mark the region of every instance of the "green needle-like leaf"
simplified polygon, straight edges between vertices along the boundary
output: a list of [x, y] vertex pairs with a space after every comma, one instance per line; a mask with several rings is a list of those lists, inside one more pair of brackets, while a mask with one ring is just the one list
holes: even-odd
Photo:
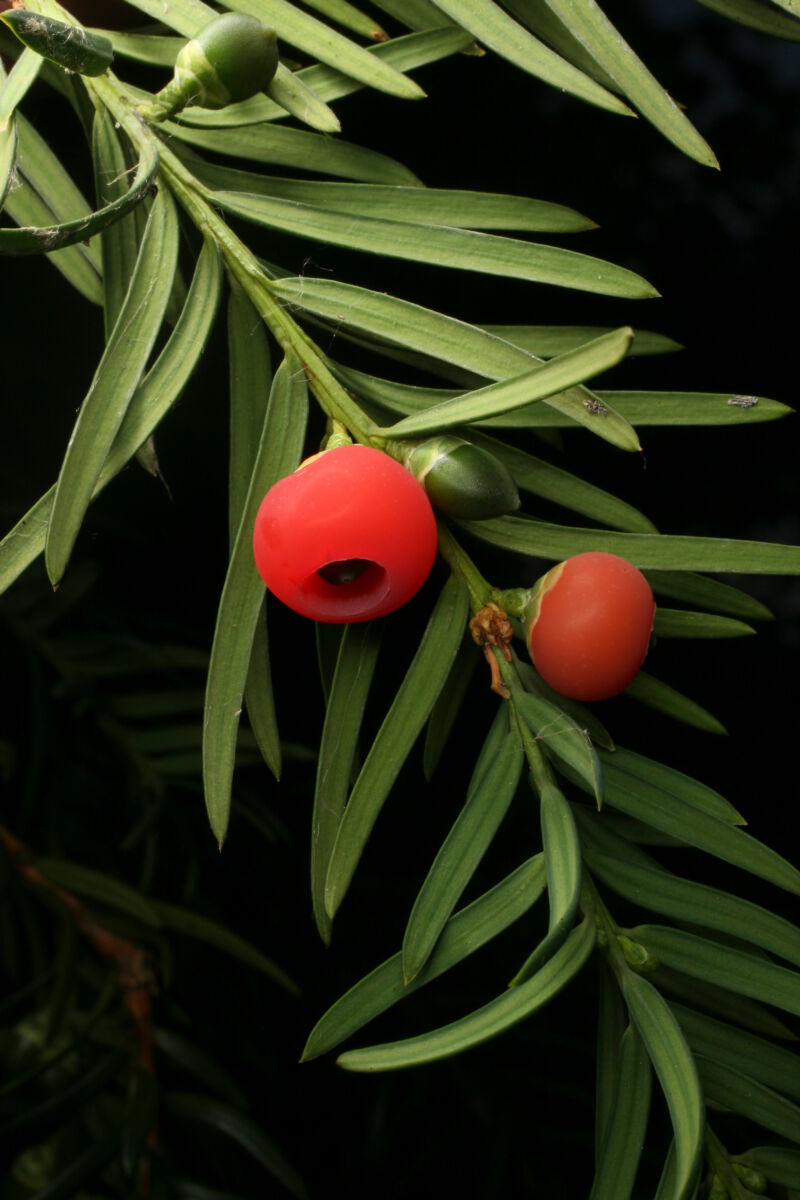
[[[481, 326], [487, 331], [541, 358], [548, 358], [556, 356], [605, 334], [613, 332], [612, 327], [590, 326], [493, 325]], [[628, 353], [629, 357], [667, 353], [682, 349], [679, 343], [660, 333], [634, 328], [633, 337]]]
[[90, 33], [78, 25], [68, 23], [19, 8], [12, 8], [0, 15], [0, 19], [8, 26], [25, 46], [67, 71], [90, 76], [106, 73], [113, 60], [112, 44], [109, 39], [101, 35]]
[[307, 1200], [307, 1192], [297, 1172], [262, 1129], [261, 1124], [231, 1105], [188, 1093], [166, 1092], [161, 1101], [171, 1120], [194, 1122], [203, 1126], [234, 1141], [278, 1181], [290, 1194], [301, 1200]]
[[699, 1074], [705, 1093], [709, 1101], [722, 1105], [727, 1109], [737, 1113], [787, 1139], [800, 1143], [800, 1108], [767, 1086], [731, 1067], [699, 1055], [696, 1060]]
[[347, 625], [342, 637], [330, 694], [327, 699], [326, 714], [320, 746], [312, 818], [311, 867], [311, 894], [315, 920], [323, 941], [328, 945], [331, 935], [331, 919], [325, 907], [325, 883], [332, 853], [348, 794], [362, 720], [370, 687], [377, 662], [382, 627], [380, 622], [371, 621]]
[[225, 925], [209, 919], [193, 911], [161, 901], [151, 901], [152, 905], [163, 927], [207, 943], [262, 973], [294, 996], [299, 994], [299, 989], [294, 981], [271, 959], [249, 941], [234, 932]]
[[403, 975], [406, 982], [416, 978], [427, 962], [460, 897], [492, 841], [512, 801], [522, 772], [523, 756], [518, 736], [508, 732], [508, 715], [502, 707], [496, 716], [473, 773], [465, 804], [444, 841], [416, 898], [404, 935], [402, 953]]
[[645, 1134], [649, 1114], [652, 1076], [650, 1061], [639, 1034], [634, 1026], [629, 1025], [621, 1039], [613, 1104], [589, 1200], [628, 1200], [632, 1193], [639, 1160], [645, 1141]]
[[[523, 197], [462, 190], [316, 181], [260, 175], [198, 160], [193, 169], [202, 182], [211, 188], [283, 199], [353, 215], [473, 230], [498, 230], [568, 232], [591, 228], [592, 223], [573, 210], [557, 204]], [[574, 337], [550, 355], [574, 348], [612, 329], [585, 329], [585, 337]], [[522, 347], [535, 354], [538, 350]]]
[[99, 871], [65, 859], [39, 858], [36, 862], [37, 867], [50, 882], [104, 906], [116, 909], [152, 928], [159, 928], [162, 923], [161, 916], [155, 904], [147, 897], [123, 882]]
[[[147, 140], [133, 180], [121, 197], [93, 212], [85, 204], [67, 172], [32, 129], [18, 115], [18, 130], [20, 138], [20, 169], [52, 211], [57, 223], [43, 227], [26, 226], [0, 230], [0, 254], [24, 255], [51, 252], [89, 239], [123, 216], [139, 203], [151, 188], [159, 165], [156, 142]], [[58, 213], [69, 202], [70, 216], [59, 218]], [[82, 202], [79, 215], [73, 215], [79, 197]], [[27, 156], [30, 162], [29, 169], [24, 165]]]
[[467, 589], [459, 579], [452, 575], [444, 586], [407, 673], [379, 730], [355, 784], [341, 821], [332, 853], [325, 885], [325, 908], [332, 919], [346, 892], [373, 826], [402, 766], [424, 725], [448, 673], [461, 641], [469, 613]]
[[267, 90], [268, 95], [290, 115], [323, 133], [338, 133], [341, 129], [340, 122], [331, 108], [304, 83], [299, 74], [290, 71], [279, 62], [275, 75], [269, 84]]
[[683, 572], [659, 571], [645, 571], [645, 573], [655, 593], [689, 604], [717, 610], [735, 617], [753, 620], [769, 620], [772, 616], [770, 610], [755, 598], [740, 590], [718, 580]]
[[204, 720], [203, 755], [203, 774], [207, 812], [214, 835], [221, 846], [227, 832], [238, 729], [244, 691], [251, 659], [256, 625], [266, 590], [254, 563], [252, 552], [252, 529], [257, 510], [268, 488], [295, 468], [302, 457], [308, 411], [306, 380], [300, 363], [294, 357], [285, 359], [274, 376], [260, 442], [221, 597], [208, 671]]
[[412, 186], [420, 184], [415, 175], [406, 167], [385, 155], [342, 140], [335, 140], [326, 135], [264, 123], [231, 129], [197, 128], [167, 120], [161, 128], [171, 137], [203, 149], [255, 162], [274, 164], [304, 170], [313, 162], [315, 172], [359, 181]]
[[745, 636], [756, 633], [752, 627], [741, 621], [717, 615], [669, 609], [659, 606], [656, 611], [653, 629], [654, 636], [658, 638], [723, 638]]
[[541, 895], [545, 887], [545, 871], [543, 854], [538, 854], [524, 863], [503, 880], [448, 920], [426, 965], [415, 979], [406, 984], [402, 972], [402, 956], [399, 952], [371, 972], [339, 999], [318, 1021], [310, 1035], [302, 1056], [304, 1061], [326, 1053], [397, 1002], [447, 971], [497, 936], [527, 911]]
[[661, 962], [678, 971], [795, 1014], [800, 1014], [800, 973], [738, 949], [686, 932], [664, 926], [649, 925], [637, 927], [630, 936], [640, 942]]
[[768, 8], [759, 0], [696, 0], [711, 10], [758, 31], [793, 41], [800, 41], [800, 24], [797, 20]]
[[629, 969], [620, 971], [619, 982], [633, 1022], [637, 1028], [656, 1073], [668, 1106], [675, 1138], [675, 1179], [669, 1200], [688, 1200], [692, 1195], [701, 1159], [705, 1119], [703, 1096], [693, 1057], [676, 1019], [656, 988], [646, 980]]
[[0, 136], [7, 131], [17, 107], [35, 80], [43, 63], [42, 58], [32, 50], [24, 49], [6, 76], [5, 68], [0, 65]]
[[[283, 278], [272, 282], [271, 289], [288, 304], [320, 317], [340, 334], [348, 337], [352, 328], [396, 350], [400, 357], [407, 357], [410, 351], [456, 367], [461, 376], [465, 370], [483, 378], [505, 379], [530, 370], [536, 361], [531, 355], [477, 327], [389, 295], [327, 280]], [[583, 386], [545, 399], [545, 404], [557, 407], [573, 423], [581, 424], [604, 439], [627, 450], [639, 449], [639, 441], [634, 429], [610, 408], [601, 420], [595, 409], [594, 394]], [[535, 412], [541, 406], [534, 404], [528, 412]]]
[[[514, 278], [607, 295], [636, 299], [651, 298], [659, 293], [632, 271], [574, 251], [465, 229], [365, 216], [355, 222], [349, 213], [270, 196], [220, 190], [214, 193], [213, 202], [239, 217], [312, 240], [396, 258]], [[254, 127], [248, 127], [236, 136], [248, 135]], [[625, 349], [633, 333], [627, 329]], [[297, 136], [314, 137], [319, 135], [306, 134]]]
[[472, 535], [497, 547], [525, 555], [559, 561], [585, 551], [600, 550], [620, 555], [641, 568], [757, 574], [800, 574], [800, 547], [725, 538], [637, 534], [575, 528], [551, 524], [522, 517], [506, 516], [482, 521], [459, 521], [459, 525]]
[[640, 671], [624, 692], [626, 696], [674, 719], [704, 731], [723, 735], [727, 732], [724, 726], [710, 713], [698, 703], [683, 695], [675, 689], [643, 671]]
[[761, 1172], [770, 1181], [790, 1189], [800, 1190], [800, 1151], [787, 1147], [755, 1147], [736, 1157], [736, 1161], [742, 1162]]
[[603, 771], [589, 736], [566, 710], [539, 694], [523, 689], [516, 671], [499, 659], [502, 678], [508, 689], [518, 716], [535, 736], [543, 751], [558, 764], [575, 773], [582, 783], [594, 796], [599, 806], [603, 797]]
[[673, 1002], [671, 1006], [693, 1050], [707, 1058], [741, 1072], [777, 1091], [800, 1100], [800, 1059], [795, 1052], [679, 1004]]
[[456, 724], [459, 712], [479, 659], [476, 644], [468, 633], [464, 638], [454, 661], [453, 666], [431, 712], [426, 733], [423, 761], [423, 768], [426, 779], [430, 780], [438, 764], [445, 746]]
[[645, 791], [662, 792], [732, 825], [743, 825], [747, 822], [733, 805], [713, 789], [675, 769], [617, 745], [614, 755], [599, 751], [607, 778], [613, 785], [630, 786], [632, 780]]
[[607, 962], [601, 959], [598, 964], [598, 1009], [595, 1074], [595, 1138], [594, 1155], [596, 1167], [599, 1162], [617, 1100], [620, 1043], [628, 1022], [627, 1012], [614, 977]]
[[609, 111], [631, 116], [630, 110], [620, 100], [536, 39], [491, 0], [435, 0], [437, 6], [450, 18], [471, 32], [477, 40], [523, 69], [550, 84]]
[[563, 989], [582, 968], [594, 945], [596, 934], [594, 921], [588, 918], [568, 936], [563, 945], [533, 977], [519, 987], [510, 989], [478, 1010], [439, 1029], [400, 1041], [346, 1052], [337, 1059], [338, 1064], [348, 1070], [369, 1072], [396, 1069], [436, 1061], [476, 1046], [505, 1031], [542, 1007]]
[[800, 931], [788, 921], [743, 898], [672, 874], [649, 856], [612, 832], [603, 821], [580, 805], [575, 813], [582, 833], [584, 853], [593, 873], [619, 895], [645, 908], [669, 916], [674, 920], [704, 926], [744, 940], [780, 956], [800, 968]]
[[[3, 209], [6, 196], [11, 180], [17, 153], [17, 126], [15, 109], [18, 99], [15, 88], [9, 86], [7, 75], [0, 59], [0, 210]], [[21, 60], [28, 51], [22, 51]]]
[[793, 1031], [768, 1008], [739, 994], [671, 969], [662, 964], [658, 968], [658, 983], [661, 990], [674, 996], [688, 1005], [703, 1009], [725, 1022], [748, 1029], [761, 1036], [789, 1041], [797, 1041]]
[[57, 482], [49, 524], [45, 552], [48, 574], [55, 587], [63, 575], [76, 537], [109, 451], [131, 398], [141, 378], [164, 316], [177, 263], [178, 225], [174, 203], [166, 190], [162, 189], [154, 202], [126, 298], [77, 419]]
[[763, 397], [737, 395], [733, 393], [708, 393], [657, 391], [610, 390], [598, 393], [601, 399], [625, 415], [627, 419], [638, 426], [736, 426], [762, 422], [787, 416], [793, 411], [789, 406]]
[[[120, 313], [134, 271], [139, 250], [135, 211], [105, 229], [100, 236], [102, 263], [104, 322], [106, 340], [110, 337]], [[129, 165], [112, 119], [107, 110], [101, 109], [95, 115], [93, 126], [93, 156], [96, 194], [101, 204], [108, 205], [119, 199], [125, 192]]]
[[658, 532], [652, 522], [626, 502], [566, 471], [497, 439], [484, 436], [471, 429], [468, 439], [485, 448], [506, 464], [519, 488], [614, 528], [631, 532], [652, 533]]
[[346, 0], [309, 0], [309, 6], [321, 12], [331, 20], [363, 37], [371, 38], [376, 41], [384, 41], [389, 37], [379, 24], [371, 17], [364, 13]]
[[524, 406], [570, 388], [615, 365], [625, 356], [632, 334], [631, 328], [624, 327], [575, 350], [571, 350], [514, 378], [486, 386], [414, 416], [410, 416], [380, 431], [386, 436], [394, 438], [433, 432], [459, 425], [467, 425], [475, 421]]
[[704, 165], [717, 167], [718, 163], [711, 149], [684, 114], [627, 44], [594, 0], [544, 0], [547, 5], [605, 72], [616, 82], [623, 93], [660, 131], [664, 136], [682, 151]]
[[[207, 243], [201, 253], [186, 303], [176, 326], [160, 355], [135, 392], [94, 488], [94, 496], [118, 473], [152, 432], [180, 394], [196, 365], [206, 343], [216, 312], [222, 277], [219, 255], [215, 247]], [[55, 489], [53, 485], [20, 520], [0, 543], [0, 592], [4, 591], [43, 550]]]

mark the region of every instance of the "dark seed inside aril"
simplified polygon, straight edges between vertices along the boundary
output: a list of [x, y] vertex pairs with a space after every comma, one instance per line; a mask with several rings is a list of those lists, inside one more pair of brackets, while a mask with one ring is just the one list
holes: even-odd
[[334, 561], [318, 569], [317, 574], [328, 583], [336, 586], [352, 583], [365, 573], [368, 568], [373, 565], [371, 560], [353, 558], [353, 559]]

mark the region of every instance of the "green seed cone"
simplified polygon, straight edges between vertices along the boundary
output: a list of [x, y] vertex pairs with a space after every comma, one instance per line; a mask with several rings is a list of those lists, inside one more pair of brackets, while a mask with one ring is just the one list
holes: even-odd
[[244, 14], [228, 12], [214, 19], [181, 48], [176, 59], [173, 79], [157, 94], [152, 105], [143, 107], [142, 114], [150, 119], [159, 120], [178, 112], [189, 104], [214, 109], [248, 99], [267, 88], [278, 66], [278, 49], [275, 31], [253, 17]]
[[505, 465], [484, 449], [456, 436], [444, 435], [417, 444], [406, 455], [406, 466], [423, 485], [433, 505], [445, 514], [459, 518], [477, 520], [500, 516], [516, 510], [520, 504], [519, 494], [512, 478]]

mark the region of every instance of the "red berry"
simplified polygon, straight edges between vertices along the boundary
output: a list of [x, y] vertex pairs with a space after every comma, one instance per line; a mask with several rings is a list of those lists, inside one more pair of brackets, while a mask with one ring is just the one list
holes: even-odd
[[647, 652], [655, 611], [655, 602], [648, 582], [637, 568], [618, 556], [601, 552], [588, 552], [573, 557], [555, 567], [538, 582], [526, 618], [528, 647], [535, 666], [546, 683], [565, 696], [580, 700], [601, 700], [617, 695], [629, 685], [642, 665]]
[[254, 528], [254, 550], [256, 565], [269, 590], [295, 611], [320, 622], [339, 623], [362, 621], [389, 613], [409, 600], [426, 580], [436, 555], [437, 538], [435, 518], [424, 489], [403, 466], [380, 451], [360, 445], [346, 445], [314, 456], [270, 489], [259, 508]]

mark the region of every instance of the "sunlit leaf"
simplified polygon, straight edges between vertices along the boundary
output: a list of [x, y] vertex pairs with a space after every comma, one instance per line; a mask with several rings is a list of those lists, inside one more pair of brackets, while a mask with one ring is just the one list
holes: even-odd
[[416, 898], [404, 935], [402, 951], [403, 976], [406, 982], [416, 978], [427, 962], [460, 897], [492, 841], [511, 803], [522, 772], [523, 756], [518, 737], [508, 731], [508, 714], [501, 708], [495, 718], [472, 775], [466, 801], [440, 848]]
[[652, 1072], [649, 1058], [636, 1028], [630, 1024], [622, 1036], [619, 1051], [614, 1098], [589, 1200], [626, 1200], [632, 1193], [641, 1152], [645, 1143], [645, 1136], [650, 1106], [651, 1082]]
[[327, 945], [331, 932], [331, 919], [325, 907], [325, 882], [332, 853], [348, 794], [359, 734], [370, 687], [377, 663], [382, 627], [380, 622], [371, 621], [347, 625], [342, 638], [331, 689], [326, 704], [326, 715], [320, 745], [312, 818], [311, 865], [311, 892], [314, 915], [320, 934]]
[[684, 114], [620, 35], [594, 0], [545, 0], [545, 2], [608, 75], [615, 80], [623, 94], [655, 125], [664, 136], [682, 151], [704, 165], [715, 167], [719, 165], [711, 149]]
[[[200, 179], [212, 188], [277, 198], [355, 215], [462, 229], [569, 232], [589, 228], [593, 224], [573, 210], [557, 204], [525, 197], [464, 190], [344, 183], [267, 176], [199, 161], [195, 171]], [[577, 347], [595, 336], [614, 331], [586, 329], [584, 339], [574, 338], [566, 345], [547, 356]], [[539, 353], [525, 346], [529, 353]]]
[[[430, 225], [379, 216], [361, 216], [357, 222], [345, 211], [306, 204], [299, 201], [228, 190], [216, 190], [212, 201], [223, 209], [245, 219], [305, 238], [390, 257], [520, 279], [606, 295], [638, 299], [658, 295], [654, 288], [632, 271], [572, 250], [444, 225]], [[249, 126], [228, 137], [233, 142], [251, 134], [256, 127]], [[290, 133], [269, 128], [267, 134]], [[370, 178], [347, 171], [352, 178]], [[319, 163], [319, 171], [331, 170], [323, 163]], [[632, 335], [627, 329], [626, 346]]]
[[668, 1105], [675, 1138], [675, 1183], [672, 1195], [673, 1200], [681, 1200], [692, 1195], [702, 1154], [705, 1119], [703, 1096], [693, 1058], [676, 1019], [656, 988], [641, 976], [627, 969], [620, 973], [619, 982], [632, 1019], [641, 1037], [653, 1066]]
[[310, 1035], [302, 1056], [303, 1061], [326, 1053], [394, 1004], [447, 971], [497, 936], [530, 908], [542, 894], [546, 886], [543, 854], [538, 854], [525, 862], [502, 881], [450, 918], [425, 966], [415, 979], [406, 984], [402, 972], [402, 957], [399, 952], [368, 974], [335, 1003], [316, 1024]]
[[[40, 55], [31, 50], [24, 49], [7, 75], [4, 68], [0, 66], [0, 135], [7, 132], [13, 116], [17, 107], [37, 77], [43, 61]], [[0, 187], [0, 194], [4, 191]]]
[[445, 14], [471, 32], [479, 42], [528, 72], [558, 88], [612, 112], [630, 115], [630, 111], [620, 100], [536, 39], [491, 0], [435, 0], [437, 6]]
[[331, 856], [325, 887], [325, 906], [330, 918], [334, 916], [346, 892], [374, 824], [402, 765], [421, 731], [448, 673], [461, 641], [469, 612], [467, 591], [461, 580], [451, 575], [442, 591], [406, 675], [380, 728], [354, 786], [340, 824]]
[[563, 945], [533, 977], [518, 987], [509, 989], [476, 1011], [439, 1029], [400, 1041], [348, 1051], [337, 1059], [337, 1064], [349, 1070], [368, 1072], [397, 1069], [439, 1060], [481, 1044], [515, 1025], [542, 1007], [563, 989], [582, 968], [594, 945], [596, 934], [594, 921], [588, 918], [567, 937]]
[[279, 62], [277, 70], [267, 88], [267, 94], [290, 115], [317, 130], [324, 133], [338, 133], [341, 129], [340, 122], [331, 108], [304, 83], [298, 72], [291, 72]]
[[178, 222], [174, 203], [167, 190], [161, 189], [153, 205], [125, 301], [80, 410], [61, 469], [55, 491], [45, 547], [45, 558], [49, 577], [55, 586], [62, 577], [76, 537], [106, 459], [130, 401], [141, 378], [162, 322], [177, 263], [178, 241]]
[[[297, 278], [282, 278], [271, 283], [272, 290], [289, 305], [323, 318], [346, 337], [351, 327], [405, 354], [411, 351], [474, 373], [481, 378], [505, 379], [531, 369], [535, 360], [524, 351], [476, 327], [434, 311], [385, 294], [329, 280]], [[625, 449], [636, 449], [639, 444], [634, 429], [610, 409], [599, 423], [591, 411], [593, 393], [581, 386], [545, 401], [601, 437]], [[535, 404], [527, 411], [534, 412], [540, 406]]]
[[626, 696], [678, 721], [709, 733], [723, 734], [727, 732], [724, 726], [710, 713], [698, 703], [685, 696], [670, 686], [643, 671], [640, 671], [624, 692]]
[[489, 385], [402, 420], [380, 431], [387, 437], [406, 437], [471, 423], [554, 395], [570, 388], [615, 365], [626, 354], [632, 331], [624, 326], [615, 332], [532, 368], [521, 375]]
[[203, 768], [206, 807], [214, 835], [221, 846], [227, 832], [238, 729], [244, 691], [250, 665], [256, 625], [266, 589], [254, 563], [252, 551], [252, 530], [258, 508], [268, 488], [295, 468], [302, 457], [308, 411], [306, 380], [298, 360], [286, 357], [275, 374], [264, 419], [260, 441], [221, 596], [209, 666], [204, 717]]
[[[554, 357], [598, 337], [613, 331], [612, 327], [586, 326], [497, 325], [482, 325], [487, 331], [523, 349], [528, 353], [544, 358]], [[629, 357], [667, 353], [682, 349], [681, 345], [663, 334], [634, 327], [632, 341], [628, 351]]]
[[166, 120], [163, 124], [165, 132], [181, 141], [200, 148], [251, 161], [307, 170], [311, 164], [317, 173], [370, 182], [412, 186], [420, 183], [409, 169], [392, 159], [375, 151], [321, 134], [263, 123], [228, 129], [198, 128]]
[[459, 521], [459, 525], [474, 536], [495, 546], [525, 555], [559, 561], [584, 551], [599, 550], [620, 555], [641, 568], [762, 574], [800, 574], [800, 547], [726, 538], [640, 534], [566, 527], [524, 517], [507, 516], [483, 521]]
[[363, 37], [371, 38], [376, 41], [385, 41], [388, 36], [378, 23], [347, 0], [308, 0], [308, 6], [313, 8], [322, 13], [329, 19], [344, 27], [349, 29]]

